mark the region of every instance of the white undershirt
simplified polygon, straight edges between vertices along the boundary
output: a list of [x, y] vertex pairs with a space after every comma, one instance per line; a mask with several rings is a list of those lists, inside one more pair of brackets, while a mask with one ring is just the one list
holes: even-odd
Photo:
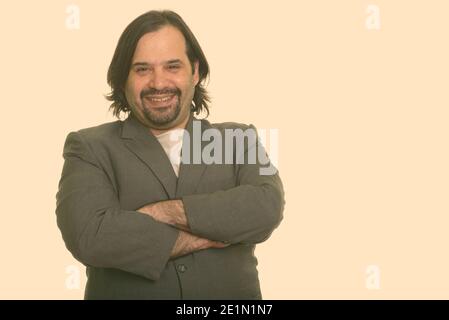
[[181, 152], [183, 139], [184, 129], [174, 129], [155, 136], [163, 148], [169, 159], [176, 175], [178, 177], [180, 163], [181, 157]]

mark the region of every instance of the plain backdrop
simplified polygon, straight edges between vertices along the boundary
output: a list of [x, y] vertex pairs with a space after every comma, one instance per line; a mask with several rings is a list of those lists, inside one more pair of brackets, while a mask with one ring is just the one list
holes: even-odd
[[[256, 248], [263, 296], [267, 299], [307, 299], [449, 298], [448, 222], [449, 162], [448, 141], [449, 1], [357, 0], [195, 1], [54, 1], [8, 0], [0, 3], [1, 78], [1, 146], [0, 299], [82, 299], [85, 281], [84, 267], [66, 250], [56, 223], [55, 197], [63, 163], [62, 148], [68, 132], [115, 120], [108, 111], [106, 73], [120, 34], [135, 17], [151, 9], [173, 9], [182, 16], [199, 40], [211, 67], [209, 90], [213, 99], [209, 120], [213, 122], [232, 121], [253, 124], [260, 129], [278, 129], [279, 168], [286, 192], [285, 219], [271, 238]], [[68, 29], [69, 4], [79, 8], [79, 29]]]

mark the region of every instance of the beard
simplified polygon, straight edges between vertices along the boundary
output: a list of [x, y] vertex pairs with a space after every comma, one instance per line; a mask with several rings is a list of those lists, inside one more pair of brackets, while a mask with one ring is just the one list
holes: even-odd
[[[181, 111], [180, 100], [180, 90], [177, 88], [173, 89], [166, 89], [159, 91], [152, 89], [142, 91], [140, 96], [143, 114], [148, 122], [157, 127], [162, 127], [167, 125], [177, 119]], [[174, 101], [164, 106], [160, 106], [156, 108], [151, 106], [151, 103], [144, 98], [148, 95], [156, 95], [159, 94], [175, 94]]]
[[147, 102], [142, 100], [143, 109], [143, 113], [147, 121], [148, 121], [156, 126], [164, 126], [172, 122], [179, 116], [181, 108], [180, 107], [179, 98], [175, 103], [174, 103], [162, 108], [154, 109], [148, 106]]

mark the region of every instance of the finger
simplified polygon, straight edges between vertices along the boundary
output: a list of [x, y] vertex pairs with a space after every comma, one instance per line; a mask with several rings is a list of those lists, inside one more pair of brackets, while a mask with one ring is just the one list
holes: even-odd
[[214, 247], [219, 248], [223, 248], [228, 246], [231, 244], [228, 244], [220, 242], [214, 241], [213, 244]]

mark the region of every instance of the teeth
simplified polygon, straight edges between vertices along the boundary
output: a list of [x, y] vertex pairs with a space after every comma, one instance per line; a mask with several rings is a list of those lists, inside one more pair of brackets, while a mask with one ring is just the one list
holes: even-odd
[[151, 98], [150, 96], [150, 100], [154, 102], [164, 102], [169, 100], [174, 96], [166, 96], [168, 97], [158, 98]]

